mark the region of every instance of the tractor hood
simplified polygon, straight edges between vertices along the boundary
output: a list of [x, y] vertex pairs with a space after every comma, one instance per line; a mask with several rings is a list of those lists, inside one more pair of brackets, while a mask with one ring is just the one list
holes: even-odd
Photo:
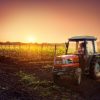
[[56, 64], [67, 64], [78, 63], [79, 62], [79, 58], [78, 55], [60, 55], [62, 56], [57, 56], [56, 59]]
[[63, 55], [59, 56], [56, 57], [60, 58], [68, 59], [73, 58], [78, 58], [78, 56], [76, 55]]

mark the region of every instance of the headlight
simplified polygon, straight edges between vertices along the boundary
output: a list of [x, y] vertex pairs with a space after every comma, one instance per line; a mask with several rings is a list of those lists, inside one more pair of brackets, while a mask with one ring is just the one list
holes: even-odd
[[73, 63], [73, 60], [69, 59], [63, 59], [63, 64], [68, 64]]
[[56, 64], [68, 64], [73, 63], [73, 60], [71, 59], [62, 59], [60, 60], [56, 60]]

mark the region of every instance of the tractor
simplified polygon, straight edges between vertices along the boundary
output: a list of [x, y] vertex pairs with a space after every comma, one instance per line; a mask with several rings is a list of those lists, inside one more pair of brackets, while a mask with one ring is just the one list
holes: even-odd
[[65, 76], [66, 78], [69, 77], [74, 78], [76, 83], [79, 85], [82, 83], [82, 79], [84, 75], [87, 76], [87, 75], [91, 77], [88, 77], [94, 79], [99, 79], [100, 77], [100, 53], [97, 53], [96, 50], [97, 48], [95, 43], [97, 39], [96, 37], [92, 36], [75, 36], [70, 38], [69, 38], [67, 43], [65, 43], [65, 49], [66, 53], [64, 55], [56, 56], [56, 51], [55, 49], [54, 65], [52, 70], [53, 76], [54, 83], [55, 82], [57, 82], [60, 78]]

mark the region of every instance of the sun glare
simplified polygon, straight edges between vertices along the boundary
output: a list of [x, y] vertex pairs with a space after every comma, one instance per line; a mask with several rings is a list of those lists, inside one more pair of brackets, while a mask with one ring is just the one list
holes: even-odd
[[34, 37], [28, 37], [27, 40], [28, 43], [32, 43], [36, 42], [36, 38]]

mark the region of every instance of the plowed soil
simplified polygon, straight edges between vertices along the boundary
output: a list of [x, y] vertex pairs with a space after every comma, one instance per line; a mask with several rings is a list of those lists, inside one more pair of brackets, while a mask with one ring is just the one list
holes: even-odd
[[[63, 79], [59, 80], [58, 84], [60, 88], [64, 88], [67, 89], [68, 87], [68, 91], [67, 92], [61, 91], [58, 93], [60, 94], [56, 96], [56, 98], [54, 94], [48, 97], [43, 97], [39, 95], [36, 91], [28, 88], [20, 82], [20, 79], [17, 75], [16, 77], [16, 73], [20, 71], [21, 70], [27, 73], [33, 74], [35, 73], [40, 79], [41, 80], [45, 80], [52, 81], [52, 69], [51, 67], [47, 68], [44, 68], [45, 65], [39, 64], [35, 64], [23, 62], [15, 62], [12, 60], [13, 61], [12, 63], [8, 61], [5, 62], [3, 61], [0, 62], [0, 100], [95, 100], [100, 100], [100, 81], [98, 80], [94, 80], [92, 79], [88, 76], [83, 77], [83, 80], [80, 86], [76, 85], [73, 80], [65, 79]], [[68, 96], [67, 99], [66, 99], [62, 97], [64, 94]]]

